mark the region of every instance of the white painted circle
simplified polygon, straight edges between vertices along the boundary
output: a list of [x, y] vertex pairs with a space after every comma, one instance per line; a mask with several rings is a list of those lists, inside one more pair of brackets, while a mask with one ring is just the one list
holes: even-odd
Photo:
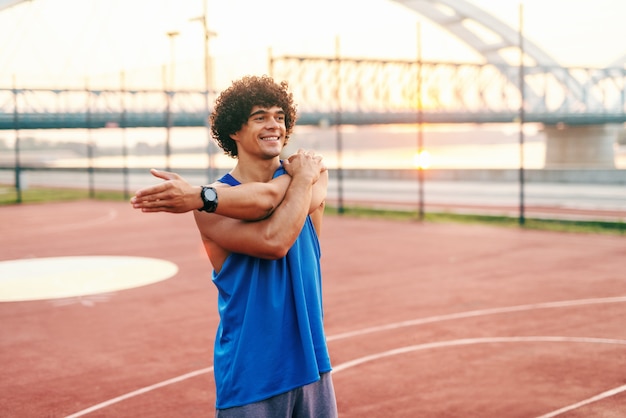
[[0, 261], [0, 302], [7, 302], [64, 298], [105, 293], [142, 286], [165, 280], [175, 275], [178, 270], [177, 265], [169, 261], [151, 258], [120, 256], [78, 256], [74, 257], [60, 257], [27, 259]]

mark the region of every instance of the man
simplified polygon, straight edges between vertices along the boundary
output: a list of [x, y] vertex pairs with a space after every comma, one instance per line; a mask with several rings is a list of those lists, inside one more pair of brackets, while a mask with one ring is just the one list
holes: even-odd
[[214, 349], [214, 372], [217, 390], [216, 417], [297, 417], [320, 418], [337, 416], [336, 402], [330, 374], [331, 366], [323, 328], [319, 234], [321, 227], [328, 177], [320, 157], [311, 152], [300, 151], [281, 162], [280, 155], [295, 125], [296, 109], [285, 82], [278, 84], [268, 77], [245, 77], [235, 83], [218, 97], [211, 119], [212, 135], [226, 154], [237, 159], [235, 168], [211, 186], [200, 188], [191, 186], [176, 174], [154, 171], [153, 175], [165, 179], [164, 183], [139, 191], [132, 201], [134, 207], [146, 211], [186, 212], [194, 209], [194, 217], [208, 256], [213, 266], [213, 281], [218, 290], [218, 307], [220, 318]]

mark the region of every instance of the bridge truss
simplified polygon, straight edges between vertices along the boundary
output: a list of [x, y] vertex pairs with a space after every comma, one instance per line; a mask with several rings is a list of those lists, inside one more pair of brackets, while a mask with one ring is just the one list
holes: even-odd
[[[511, 122], [517, 118], [521, 107], [520, 68], [503, 64], [450, 63], [285, 56], [270, 61], [272, 75], [277, 79], [288, 81], [303, 115], [324, 117], [333, 122], [333, 113], [342, 112], [342, 119], [388, 121], [407, 123], [415, 122], [415, 115], [420, 102], [426, 123], [494, 122]], [[626, 70], [622, 68], [566, 68], [555, 66], [523, 67], [524, 81], [524, 110], [528, 121], [550, 124], [599, 124], [624, 121], [626, 106]]]
[[[341, 58], [284, 56], [270, 59], [270, 71], [276, 80], [287, 80], [299, 106], [300, 124], [336, 123], [338, 114], [343, 124], [416, 123], [418, 112], [425, 123], [508, 123], [518, 119], [521, 105], [520, 68], [503, 64], [442, 63]], [[137, 127], [190, 126], [205, 126], [207, 113], [205, 98], [207, 91], [118, 90], [0, 88], [0, 129], [93, 128], [108, 126]], [[593, 125], [626, 122], [626, 68], [567, 68], [547, 66], [524, 67], [524, 121], [556, 125]]]
[[64, 89], [20, 88], [6, 89], [0, 88], [0, 129], [40, 129], [126, 127], [205, 126], [207, 118], [207, 113], [205, 97], [207, 91], [180, 90], [176, 91], [119, 89]]

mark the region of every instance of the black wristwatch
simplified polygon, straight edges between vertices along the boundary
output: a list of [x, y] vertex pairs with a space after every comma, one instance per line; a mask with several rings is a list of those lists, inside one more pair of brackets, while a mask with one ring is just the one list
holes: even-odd
[[202, 186], [201, 192], [201, 196], [203, 203], [203, 207], [197, 210], [208, 212], [213, 212], [217, 209], [218, 201], [218, 196], [216, 191], [214, 187], [208, 186]]

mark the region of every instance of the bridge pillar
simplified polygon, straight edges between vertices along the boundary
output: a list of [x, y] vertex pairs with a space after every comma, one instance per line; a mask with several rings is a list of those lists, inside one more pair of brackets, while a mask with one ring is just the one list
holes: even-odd
[[548, 125], [543, 128], [546, 136], [545, 168], [615, 168], [614, 147], [621, 125], [594, 125], [574, 126]]

